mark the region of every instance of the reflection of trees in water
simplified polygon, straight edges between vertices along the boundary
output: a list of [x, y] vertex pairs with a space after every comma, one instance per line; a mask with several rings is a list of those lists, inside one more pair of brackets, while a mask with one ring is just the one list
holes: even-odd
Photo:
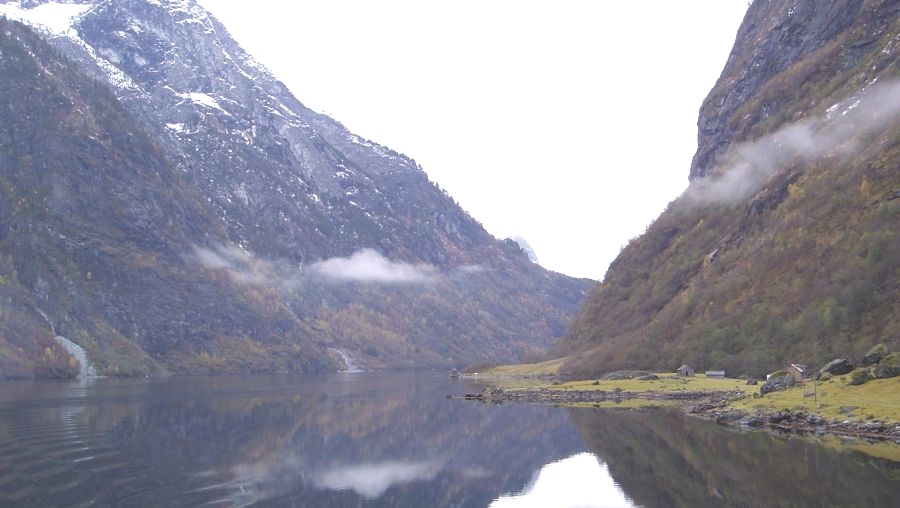
[[900, 464], [882, 461], [850, 452], [843, 452], [798, 439], [784, 439], [761, 432], [736, 433], [725, 430], [711, 422], [686, 417], [674, 410], [646, 413], [572, 409], [571, 419], [592, 451], [605, 460], [614, 479], [637, 504], [647, 506], [688, 507], [710, 505], [753, 507], [838, 506], [847, 507], [900, 506], [900, 482], [889, 479], [900, 469]]

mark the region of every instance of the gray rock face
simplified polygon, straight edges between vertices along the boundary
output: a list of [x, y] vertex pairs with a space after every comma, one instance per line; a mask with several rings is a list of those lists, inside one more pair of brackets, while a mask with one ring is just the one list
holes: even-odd
[[224, 27], [191, 0], [160, 1], [101, 1], [75, 25], [81, 38], [91, 50], [95, 58], [117, 67], [128, 80], [116, 90], [125, 105], [162, 139], [181, 170], [225, 222], [231, 242], [254, 247], [256, 253], [302, 263], [351, 253], [363, 245], [389, 254], [401, 249], [397, 241], [415, 247], [405, 256], [433, 264], [451, 261], [451, 250], [486, 246], [494, 240], [430, 181], [417, 163], [387, 148], [355, 136], [334, 120], [307, 109], [279, 82], [231, 39]]
[[[863, 3], [861, 0], [841, 0], [822, 3], [811, 0], [775, 0], [764, 2], [753, 2], [749, 7], [743, 24], [736, 37], [735, 48], [741, 48], [743, 52], [733, 51], [716, 85], [701, 108], [698, 124], [698, 148], [691, 165], [690, 176], [692, 180], [705, 175], [712, 171], [725, 151], [737, 142], [746, 141], [748, 133], [753, 126], [777, 114], [781, 107], [795, 99], [787, 90], [780, 91], [773, 89], [751, 109], [742, 109], [768, 85], [769, 80], [800, 60], [820, 49], [835, 36], [850, 26]], [[841, 65], [851, 66], [853, 62], [842, 62]]]

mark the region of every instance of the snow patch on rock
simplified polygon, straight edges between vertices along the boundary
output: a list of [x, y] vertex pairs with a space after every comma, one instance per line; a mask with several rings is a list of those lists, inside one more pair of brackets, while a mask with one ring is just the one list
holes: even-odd
[[211, 109], [215, 109], [227, 114], [229, 113], [222, 108], [216, 99], [207, 94], [200, 92], [189, 92], [187, 93], [176, 93], [176, 96], [190, 101], [194, 103]]

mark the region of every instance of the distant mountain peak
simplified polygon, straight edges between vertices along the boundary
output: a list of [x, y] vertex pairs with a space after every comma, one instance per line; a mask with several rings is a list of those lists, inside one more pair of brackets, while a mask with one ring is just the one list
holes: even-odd
[[534, 250], [530, 244], [523, 237], [516, 235], [506, 238], [515, 243], [527, 256], [530, 261], [535, 264], [539, 264], [538, 258]]

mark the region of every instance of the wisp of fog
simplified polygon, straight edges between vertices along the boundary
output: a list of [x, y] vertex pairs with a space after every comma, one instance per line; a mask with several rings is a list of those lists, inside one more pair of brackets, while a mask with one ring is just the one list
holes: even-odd
[[829, 108], [823, 117], [803, 120], [789, 125], [754, 141], [742, 144], [725, 155], [723, 160], [712, 174], [698, 179], [691, 183], [684, 196], [689, 203], [700, 205], [737, 202], [757, 191], [769, 178], [795, 163], [829, 156], [850, 157], [858, 152], [860, 139], [883, 129], [900, 116], [900, 80], [870, 86]]
[[438, 275], [437, 268], [428, 264], [414, 264], [390, 260], [375, 250], [368, 248], [361, 249], [348, 257], [335, 257], [313, 263], [306, 268], [283, 261], [275, 261], [264, 259], [233, 245], [219, 245], [212, 247], [193, 246], [193, 252], [188, 259], [208, 269], [225, 271], [233, 281], [242, 284], [275, 287], [287, 290], [296, 288], [304, 275], [320, 276], [327, 280], [338, 281], [367, 282], [390, 284], [408, 283], [421, 284], [434, 281]]

